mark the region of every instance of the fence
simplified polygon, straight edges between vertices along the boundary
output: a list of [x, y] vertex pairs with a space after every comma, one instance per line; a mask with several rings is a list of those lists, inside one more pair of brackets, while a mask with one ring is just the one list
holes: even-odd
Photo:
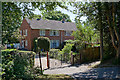
[[72, 52], [68, 54], [66, 53], [65, 55], [65, 53], [63, 54], [59, 53], [61, 52], [56, 50], [49, 52], [49, 56], [52, 58], [60, 60], [62, 62], [64, 62], [73, 64], [77, 63], [78, 64], [90, 62], [98, 60], [100, 56], [100, 47], [90, 47], [92, 48], [83, 49], [79, 50], [79, 53], [74, 55], [73, 53], [72, 55]]
[[75, 55], [74, 58], [74, 63], [79, 63], [82, 64], [80, 63], [91, 62], [99, 59], [100, 55], [100, 47], [92, 47], [94, 48], [90, 48], [79, 50], [79, 54]]

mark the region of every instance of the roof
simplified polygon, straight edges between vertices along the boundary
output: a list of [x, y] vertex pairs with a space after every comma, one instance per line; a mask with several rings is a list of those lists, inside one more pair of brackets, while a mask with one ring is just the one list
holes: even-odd
[[44, 29], [57, 30], [63, 30], [76, 31], [77, 29], [75, 23], [71, 22], [66, 22], [62, 23], [62, 21], [49, 20], [45, 20], [41, 19], [42, 20], [31, 19], [25, 18], [30, 25], [31, 28], [34, 29]]

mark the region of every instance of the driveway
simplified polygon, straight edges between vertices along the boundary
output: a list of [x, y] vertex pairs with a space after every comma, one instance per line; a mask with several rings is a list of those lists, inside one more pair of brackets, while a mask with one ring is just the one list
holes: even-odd
[[103, 79], [103, 78], [108, 80], [113, 79], [111, 80], [115, 79], [120, 80], [120, 68], [118, 67], [113, 67], [99, 68], [90, 68], [87, 66], [93, 65], [94, 63], [94, 65], [99, 63], [99, 61], [89, 64], [85, 64], [73, 66], [68, 65], [70, 66], [58, 67], [60, 68], [49, 69], [44, 71], [44, 74], [66, 74], [71, 76], [79, 80], [80, 79], [84, 79], [82, 80], [87, 79], [92, 79], [90, 78], [94, 79], [98, 79], [96, 80], [100, 79], [99, 80]]
[[[107, 80], [113, 79], [111, 80], [118, 78], [117, 80], [120, 80], [120, 67], [113, 67], [97, 68], [90, 68], [89, 66], [98, 64], [101, 62], [99, 61], [93, 62], [88, 64], [84, 64], [72, 66], [70, 64], [62, 63], [62, 64], [61, 66], [61, 61], [54, 59], [50, 59], [50, 69], [47, 69], [47, 61], [46, 57], [42, 57], [41, 60], [42, 58], [42, 66], [44, 70], [45, 68], [44, 73], [45, 74], [66, 74], [71, 76], [79, 80], [80, 79], [84, 79], [82, 80], [87, 79], [91, 79], [89, 78], [100, 80], [104, 78], [107, 78]], [[36, 56], [35, 61], [35, 67], [38, 66], [39, 66], [39, 60], [38, 56]]]

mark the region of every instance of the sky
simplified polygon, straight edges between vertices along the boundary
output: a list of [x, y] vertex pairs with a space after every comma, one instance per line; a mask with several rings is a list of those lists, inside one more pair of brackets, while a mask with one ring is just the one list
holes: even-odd
[[[72, 22], [75, 22], [74, 19], [75, 21], [75, 17], [78, 15], [72, 13], [72, 12], [66, 10], [59, 7], [58, 6], [56, 10], [58, 11], [62, 11], [61, 12], [66, 14], [69, 15]], [[40, 12], [37, 8], [35, 11], [32, 12], [35, 14], [40, 14]], [[68, 5], [68, 9], [73, 10], [74, 10], [74, 7]], [[85, 21], [86, 17], [81, 17], [81, 20], [84, 21]]]

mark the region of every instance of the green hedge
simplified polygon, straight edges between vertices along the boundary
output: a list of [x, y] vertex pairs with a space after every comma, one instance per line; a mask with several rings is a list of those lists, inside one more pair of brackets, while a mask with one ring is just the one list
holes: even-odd
[[2, 78], [7, 80], [13, 78], [17, 78], [15, 77], [20, 78], [26, 77], [27, 79], [27, 77], [31, 77], [31, 71], [30, 71], [32, 67], [33, 69], [34, 63], [35, 53], [31, 51], [22, 51], [14, 49], [5, 49], [7, 50], [2, 50]]

